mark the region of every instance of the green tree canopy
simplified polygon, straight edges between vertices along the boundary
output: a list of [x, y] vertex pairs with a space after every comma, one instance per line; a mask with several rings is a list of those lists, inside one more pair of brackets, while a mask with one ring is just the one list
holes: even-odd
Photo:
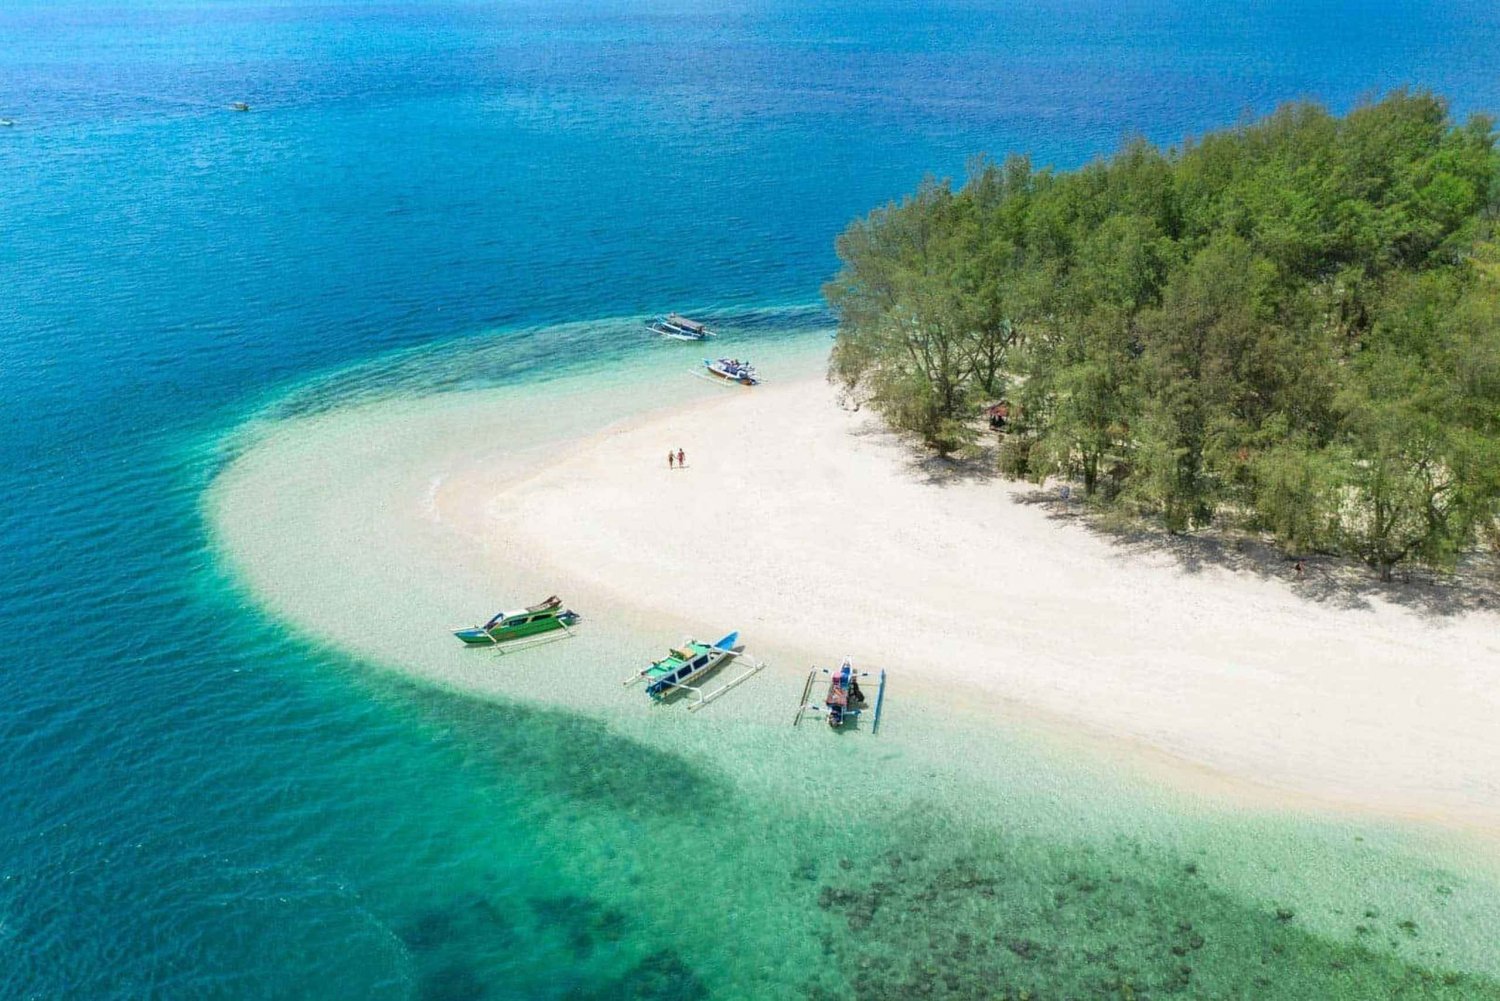
[[1446, 566], [1478, 536], [1494, 537], [1500, 486], [1500, 162], [1489, 118], [1454, 124], [1441, 98], [1400, 91], [1339, 118], [1313, 103], [1287, 106], [1267, 118], [1164, 150], [1137, 139], [1110, 158], [1067, 173], [1035, 170], [1027, 159], [977, 160], [961, 189], [936, 181], [852, 224], [837, 242], [842, 268], [824, 292], [841, 321], [830, 374], [850, 388], [862, 387], [880, 413], [946, 454], [974, 440], [978, 404], [1006, 397], [1013, 400], [1014, 472], [1079, 479], [1088, 495], [1183, 530], [1225, 518], [1274, 533], [1289, 548], [1349, 551], [1386, 574], [1405, 559]]

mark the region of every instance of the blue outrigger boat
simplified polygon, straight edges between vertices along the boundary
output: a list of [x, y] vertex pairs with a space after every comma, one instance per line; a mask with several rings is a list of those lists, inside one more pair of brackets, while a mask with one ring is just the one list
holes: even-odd
[[[831, 729], [841, 729], [850, 721], [856, 719], [869, 707], [865, 694], [859, 684], [859, 678], [871, 678], [870, 672], [859, 672], [853, 668], [851, 660], [846, 658], [837, 670], [813, 667], [809, 672], [793, 723], [795, 728], [806, 713], [823, 714]], [[886, 673], [883, 669], [879, 672], [870, 732], [877, 732], [881, 717], [886, 679]], [[830, 676], [829, 686], [821, 704], [809, 702], [809, 696], [819, 673]]]
[[697, 685], [690, 684], [729, 660], [743, 655], [735, 646], [739, 634], [735, 630], [712, 644], [690, 639], [670, 650], [667, 655], [625, 680], [625, 686], [645, 680], [647, 696], [659, 703], [678, 690], [689, 692], [696, 697], [688, 711], [694, 711], [736, 686], [763, 668], [763, 663], [745, 658], [749, 669], [710, 692]]

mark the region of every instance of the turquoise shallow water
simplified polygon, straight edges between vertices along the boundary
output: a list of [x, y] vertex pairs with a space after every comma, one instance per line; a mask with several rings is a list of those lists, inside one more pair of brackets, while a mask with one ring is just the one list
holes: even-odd
[[[1434, 860], [1430, 879], [1355, 897], [1277, 918], [1287, 877], [1243, 871], [1255, 842], [1287, 861], [1335, 856], [1326, 835], [1244, 828], [1090, 818], [1075, 842], [993, 817], [918, 809], [834, 816], [771, 800], [687, 759], [643, 779], [635, 743], [568, 716], [486, 705], [378, 678], [357, 662], [293, 639], [235, 589], [210, 557], [197, 501], [225, 456], [218, 442], [246, 417], [548, 374], [561, 323], [674, 308], [715, 310], [751, 337], [817, 325], [808, 308], [834, 264], [830, 243], [847, 219], [980, 151], [1023, 149], [1067, 167], [1107, 150], [1129, 132], [1170, 140], [1306, 94], [1345, 107], [1363, 93], [1409, 82], [1448, 92], [1460, 110], [1500, 107], [1500, 18], [1489, 4], [1161, 5], [647, 4], [7, 3], [0, 16], [0, 182], [8, 200], [0, 256], [0, 616], [7, 639], [0, 681], [0, 995], [47, 997], [436, 997], [948, 995], [1316, 997], [1495, 996], [1494, 984], [1461, 977], [1492, 930], [1470, 882]], [[707, 832], [724, 860], [698, 892], [751, 900], [732, 920], [743, 948], [686, 937], [676, 923], [709, 911], [668, 908], [655, 846]], [[1440, 914], [1470, 911], [1478, 931], [1457, 952], [1432, 944]], [[623, 333], [592, 341], [589, 325], [567, 335], [580, 351], [640, 351]], [[308, 378], [374, 358], [353, 377], [282, 395]]]

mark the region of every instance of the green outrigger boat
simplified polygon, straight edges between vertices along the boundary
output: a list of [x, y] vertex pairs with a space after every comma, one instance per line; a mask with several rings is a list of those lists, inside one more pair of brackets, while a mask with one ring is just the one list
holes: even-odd
[[577, 613], [562, 606], [560, 598], [554, 595], [542, 602], [522, 609], [498, 613], [482, 626], [455, 631], [454, 635], [467, 645], [478, 646], [496, 646], [509, 641], [526, 638], [560, 629], [565, 631], [579, 620]]

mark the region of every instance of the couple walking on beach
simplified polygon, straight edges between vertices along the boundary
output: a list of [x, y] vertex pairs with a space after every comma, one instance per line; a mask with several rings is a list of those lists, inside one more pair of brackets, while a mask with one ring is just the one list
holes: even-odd
[[685, 453], [680, 447], [674, 452], [669, 449], [668, 456], [669, 469], [678, 468], [685, 468]]

